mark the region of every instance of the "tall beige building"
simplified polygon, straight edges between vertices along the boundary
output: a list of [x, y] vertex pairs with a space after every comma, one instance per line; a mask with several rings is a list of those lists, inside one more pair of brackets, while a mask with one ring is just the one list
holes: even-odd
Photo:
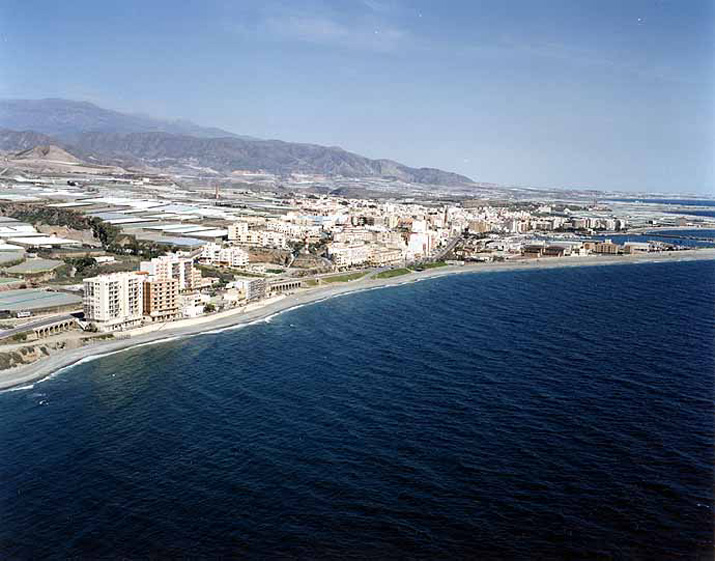
[[140, 274], [129, 272], [121, 272], [84, 279], [84, 309], [85, 321], [92, 323], [101, 331], [115, 331], [140, 326], [142, 321], [143, 305], [143, 284], [144, 278]]

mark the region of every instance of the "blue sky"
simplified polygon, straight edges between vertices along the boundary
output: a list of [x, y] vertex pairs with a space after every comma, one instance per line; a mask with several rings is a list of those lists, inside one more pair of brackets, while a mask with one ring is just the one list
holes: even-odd
[[403, 0], [122, 1], [118, 2], [4, 0], [0, 5], [0, 98], [61, 97], [91, 101], [109, 108], [169, 118], [183, 118], [253, 136], [334, 145], [372, 157], [388, 157], [410, 165], [437, 167], [466, 174], [476, 180], [520, 185], [715, 193], [713, 126], [715, 17], [712, 0], [413, 1]]

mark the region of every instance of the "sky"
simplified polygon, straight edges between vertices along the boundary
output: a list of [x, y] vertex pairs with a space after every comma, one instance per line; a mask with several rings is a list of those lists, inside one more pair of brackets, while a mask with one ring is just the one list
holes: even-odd
[[247, 135], [336, 146], [374, 158], [389, 158], [417, 167], [435, 167], [464, 174], [478, 181], [524, 186], [715, 194], [714, 92], [715, 3], [711, 0], [258, 0], [125, 0], [121, 2], [4, 0], [0, 4], [0, 98], [63, 98], [90, 101], [107, 108], [165, 118], [181, 118]]

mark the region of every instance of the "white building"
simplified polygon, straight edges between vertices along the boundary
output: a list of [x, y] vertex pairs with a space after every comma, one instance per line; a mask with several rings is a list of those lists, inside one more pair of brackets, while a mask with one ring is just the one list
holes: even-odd
[[234, 281], [227, 286], [238, 289], [245, 299], [250, 302], [262, 299], [266, 296], [267, 290], [267, 286], [266, 279], [254, 277], [237, 277]]
[[151, 278], [155, 280], [177, 280], [179, 284], [179, 291], [193, 290], [199, 284], [201, 273], [194, 268], [194, 261], [193, 257], [176, 253], [171, 253], [160, 257], [154, 258], [149, 261], [142, 261], [140, 264], [140, 271], [148, 273]]
[[249, 230], [248, 223], [242, 222], [238, 222], [228, 226], [228, 240], [236, 244], [275, 249], [283, 249], [287, 247], [287, 237], [285, 233], [274, 230]]
[[228, 226], [228, 241], [238, 241], [242, 237], [248, 234], [249, 230], [249, 226], [247, 222], [237, 222]]
[[84, 309], [85, 321], [92, 323], [101, 331], [114, 331], [136, 327], [141, 325], [143, 312], [143, 288], [144, 276], [133, 272], [121, 272], [84, 279]]
[[348, 267], [363, 264], [367, 262], [370, 256], [370, 247], [366, 245], [351, 245], [345, 244], [333, 243], [328, 246], [328, 254], [337, 267]]
[[427, 257], [430, 253], [433, 247], [431, 236], [426, 232], [411, 232], [410, 235], [406, 252], [408, 259], [418, 259]]
[[215, 265], [233, 267], [246, 267], [249, 263], [249, 254], [241, 248], [233, 246], [229, 247], [224, 247], [219, 244], [214, 243], [210, 243], [203, 246], [201, 251], [200, 258], [203, 261]]

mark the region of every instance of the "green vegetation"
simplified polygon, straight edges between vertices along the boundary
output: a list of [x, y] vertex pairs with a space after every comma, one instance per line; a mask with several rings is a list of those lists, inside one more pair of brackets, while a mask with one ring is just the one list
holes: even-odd
[[248, 277], [263, 278], [265, 275], [258, 273], [248, 272], [244, 270], [240, 269], [229, 269], [229, 270], [233, 271], [234, 274], [246, 277]]
[[73, 209], [42, 206], [31, 203], [5, 203], [0, 205], [0, 215], [6, 216], [36, 225], [60, 226], [82, 231], [91, 230], [94, 236], [106, 251], [117, 254], [130, 254], [150, 258], [159, 256], [171, 250], [170, 246], [148, 241], [139, 241], [133, 236], [123, 234], [121, 228], [103, 221], [99, 218], [85, 215]]
[[315, 279], [310, 279], [303, 281], [305, 286], [310, 287], [314, 287], [318, 285], [318, 281]]
[[284, 269], [281, 269], [278, 268], [274, 269], [267, 269], [266, 272], [272, 274], [280, 274], [284, 272]]
[[11, 339], [15, 342], [23, 342], [27, 341], [28, 335], [26, 332], [21, 332], [23, 333], [18, 333], [12, 336]]
[[305, 246], [305, 242], [296, 240], [292, 240], [287, 242], [287, 244], [290, 250], [294, 255], [298, 255], [300, 252]]
[[210, 303], [207, 303], [204, 307], [204, 313], [212, 313], [216, 311], [216, 306]]
[[358, 272], [356, 273], [352, 273], [331, 277], [321, 279], [323, 282], [328, 283], [349, 282], [350, 281], [356, 280], [365, 276], [368, 272]]
[[374, 277], [377, 279], [386, 279], [404, 275], [412, 273], [411, 269], [403, 268], [397, 268], [399, 269], [394, 269], [386, 271], [379, 273]]
[[93, 337], [92, 336], [92, 340], [103, 340], [114, 339], [114, 334], [110, 333], [106, 333]]
[[94, 341], [100, 341], [113, 339], [115, 338], [114, 334], [110, 333], [106, 333], [98, 335], [89, 337], [85, 337], [81, 338], [82, 343], [83, 345]]
[[76, 273], [80, 275], [88, 269], [97, 267], [97, 263], [96, 259], [87, 255], [82, 257], [65, 259], [65, 263], [76, 269]]
[[447, 263], [443, 261], [438, 261], [440, 262], [434, 262], [426, 263], [419, 265], [415, 267], [414, 268], [415, 271], [420, 271], [432, 269], [447, 266]]
[[[64, 264], [55, 270], [55, 278], [50, 281], [53, 284], [59, 284], [76, 283], [84, 279], [96, 276], [100, 274], [107, 274], [116, 272], [133, 271], [138, 270], [139, 260], [137, 257], [129, 256], [119, 256], [115, 262], [104, 265], [99, 265], [94, 258], [90, 257], [68, 258], [64, 258]], [[74, 268], [74, 276], [72, 274]]]
[[20, 258], [10, 261], [5, 262], [0, 265], [3, 269], [9, 268], [22, 264], [25, 260], [24, 258], [20, 257]]

